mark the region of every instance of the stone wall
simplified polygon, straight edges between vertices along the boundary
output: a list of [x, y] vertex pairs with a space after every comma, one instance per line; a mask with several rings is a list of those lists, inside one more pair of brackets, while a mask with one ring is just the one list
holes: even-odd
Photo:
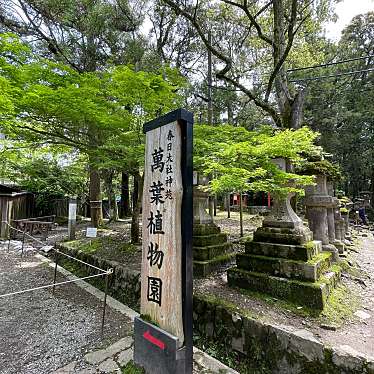
[[347, 345], [335, 350], [325, 346], [308, 330], [298, 330], [290, 326], [272, 325], [246, 315], [239, 313], [235, 305], [222, 304], [222, 301], [210, 296], [194, 296], [194, 334], [226, 347], [226, 351], [236, 351], [241, 353], [240, 357], [246, 369], [240, 373], [246, 373], [321, 374], [374, 374], [374, 362], [356, 352]]
[[[56, 245], [57, 248], [66, 253], [83, 261], [105, 270], [113, 267], [113, 273], [110, 278], [108, 294], [137, 311], [140, 309], [140, 294], [141, 290], [140, 283], [140, 272], [138, 271], [129, 269], [117, 262], [103, 259], [91, 254], [86, 253], [78, 249], [72, 248], [61, 243]], [[72, 260], [68, 260], [60, 254], [58, 263], [77, 274], [77, 264], [79, 264], [79, 275], [92, 275], [97, 274], [97, 270]], [[95, 286], [103, 290], [104, 286], [103, 278], [94, 278], [91, 283]]]
[[[223, 346], [226, 353], [237, 352], [246, 369], [241, 374], [251, 373], [304, 374], [374, 374], [374, 361], [370, 361], [348, 347], [336, 350], [326, 347], [307, 330], [298, 330], [290, 326], [271, 325], [240, 312], [236, 306], [225, 302], [212, 296], [194, 295], [194, 337]], [[117, 262], [104, 260], [76, 249], [69, 248], [61, 243], [58, 248], [84, 261], [103, 269], [113, 268], [114, 272], [110, 283], [109, 294], [123, 303], [139, 311], [140, 287], [140, 273], [126, 268]], [[75, 269], [79, 269], [79, 275], [97, 274], [96, 270], [74, 262], [63, 260], [58, 263], [65, 265], [76, 266]], [[93, 285], [103, 290], [104, 283], [101, 281]], [[222, 360], [222, 356], [217, 358]]]

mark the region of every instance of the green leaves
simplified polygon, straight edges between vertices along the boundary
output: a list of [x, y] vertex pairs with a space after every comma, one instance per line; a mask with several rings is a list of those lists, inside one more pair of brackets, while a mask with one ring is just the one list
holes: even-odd
[[261, 191], [281, 193], [285, 193], [289, 191], [302, 192], [301, 189], [304, 185], [313, 184], [313, 177], [298, 175], [281, 171], [272, 161], [273, 158], [281, 157], [296, 161], [301, 160], [308, 155], [321, 150], [313, 144], [318, 135], [306, 127], [296, 130], [275, 131], [266, 126], [258, 131], [249, 131], [243, 128], [225, 125], [216, 127], [206, 126], [195, 126], [195, 168], [204, 174], [213, 176], [209, 187], [216, 193], [222, 193], [234, 191]]
[[20, 42], [14, 35], [0, 34], [0, 89], [0, 117], [3, 130], [8, 137], [18, 140], [63, 144], [78, 150], [92, 157], [97, 165], [103, 164], [123, 168], [130, 165], [139, 165], [143, 160], [143, 139], [142, 126], [144, 122], [172, 109], [180, 102], [176, 92], [176, 85], [182, 82], [173, 70], [165, 69], [165, 80], [161, 75], [149, 72], [135, 71], [131, 67], [121, 66], [112, 67], [102, 71], [79, 73], [64, 64], [47, 60], [33, 55], [28, 47]]

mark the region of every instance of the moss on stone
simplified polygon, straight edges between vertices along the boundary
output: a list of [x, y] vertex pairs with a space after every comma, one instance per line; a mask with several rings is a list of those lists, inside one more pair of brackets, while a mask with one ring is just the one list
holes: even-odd
[[202, 261], [196, 260], [193, 261], [193, 268], [194, 276], [200, 277], [204, 277], [213, 272], [217, 270], [222, 266], [232, 263], [236, 255], [235, 253], [227, 253], [229, 254], [224, 254], [220, 256], [215, 257], [209, 260]]
[[125, 367], [122, 368], [122, 374], [145, 374], [145, 373], [144, 369], [135, 364], [132, 360], [131, 361], [127, 363]]
[[330, 257], [331, 259], [332, 254], [329, 252], [322, 252], [314, 256], [313, 257], [313, 258], [306, 262], [306, 263], [310, 265], [314, 265], [321, 261], [327, 261]]
[[338, 285], [330, 294], [325, 307], [321, 315], [321, 321], [336, 325], [341, 325], [345, 321], [351, 318], [353, 314], [358, 308], [360, 304], [358, 296], [356, 295], [344, 285]]
[[141, 313], [140, 318], [143, 320], [157, 327], [161, 327], [160, 326], [157, 322], [154, 321], [150, 315], [146, 314], [142, 314]]

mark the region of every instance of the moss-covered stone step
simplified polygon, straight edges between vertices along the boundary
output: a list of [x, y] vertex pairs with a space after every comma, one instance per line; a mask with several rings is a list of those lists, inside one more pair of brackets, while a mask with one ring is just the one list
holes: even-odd
[[200, 236], [193, 236], [193, 246], [200, 247], [215, 245], [221, 244], [227, 241], [227, 234], [223, 233], [219, 233], [217, 234], [206, 235]]
[[264, 293], [279, 299], [287, 300], [301, 306], [308, 307], [317, 310], [323, 310], [329, 295], [340, 279], [340, 268], [334, 265], [329, 271], [324, 274], [318, 282], [305, 282], [272, 276], [268, 275], [244, 270], [236, 268], [232, 268], [228, 270], [228, 284], [232, 287], [236, 287], [253, 291]]
[[193, 236], [203, 236], [215, 234], [219, 234], [221, 231], [219, 227], [213, 223], [209, 223], [211, 224], [194, 224], [193, 227]]
[[294, 244], [298, 245], [303, 244], [312, 240], [313, 236], [312, 232], [307, 231], [302, 233], [299, 232], [294, 229], [285, 228], [265, 227], [260, 227], [255, 231], [254, 236], [254, 241], [275, 243], [290, 244]]
[[260, 255], [272, 257], [283, 258], [294, 260], [307, 261], [311, 260], [312, 258], [322, 251], [322, 243], [319, 241], [311, 241], [307, 243], [301, 245], [293, 244], [287, 244], [273, 243], [253, 241], [245, 243], [245, 252], [248, 254]]
[[231, 265], [235, 263], [235, 253], [228, 253], [217, 257], [210, 260], [203, 261], [193, 260], [193, 273], [194, 277], [205, 277], [211, 273], [216, 271], [225, 266]]
[[196, 260], [203, 261], [210, 260], [218, 256], [220, 256], [230, 251], [232, 247], [231, 243], [225, 242], [224, 243], [217, 245], [208, 246], [202, 247], [197, 247], [193, 246], [193, 259]]
[[260, 272], [280, 277], [284, 277], [290, 279], [294, 279], [304, 281], [316, 282], [320, 277], [331, 265], [331, 253], [324, 252], [317, 255], [311, 260], [307, 262], [301, 261], [255, 255], [247, 254], [238, 254], [236, 258], [236, 263], [238, 268], [243, 270]]

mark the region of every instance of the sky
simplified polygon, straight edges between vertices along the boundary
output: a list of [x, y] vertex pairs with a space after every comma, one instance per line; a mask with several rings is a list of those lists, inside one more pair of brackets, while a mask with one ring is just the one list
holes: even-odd
[[326, 28], [326, 36], [331, 39], [335, 41], [340, 40], [341, 32], [349, 23], [354, 16], [365, 13], [369, 11], [374, 11], [374, 0], [344, 0], [336, 5], [336, 12], [338, 16], [338, 19], [336, 23], [329, 23]]

